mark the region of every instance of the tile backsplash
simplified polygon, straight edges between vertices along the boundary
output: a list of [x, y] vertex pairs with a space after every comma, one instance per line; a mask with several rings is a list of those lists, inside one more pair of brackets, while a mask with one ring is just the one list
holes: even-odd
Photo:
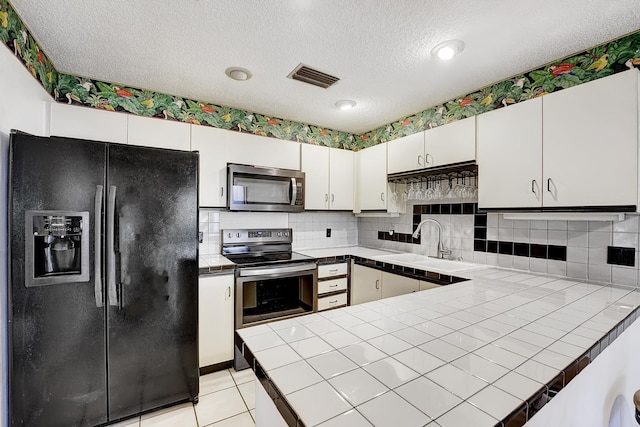
[[[442, 226], [442, 242], [451, 250], [453, 258], [507, 268], [513, 268], [599, 282], [639, 286], [640, 215], [627, 213], [623, 221], [574, 221], [510, 220], [497, 213], [469, 213], [468, 206], [441, 210], [449, 213], [422, 213], [432, 211], [423, 205], [409, 203], [406, 213], [396, 217], [356, 218], [351, 212], [331, 212], [311, 211], [300, 213], [241, 213], [201, 208], [199, 229], [203, 235], [200, 251], [202, 255], [220, 254], [220, 230], [227, 228], [289, 227], [293, 229], [293, 250], [360, 245], [368, 247], [430, 255], [437, 255], [437, 227], [428, 223], [424, 225], [419, 243], [410, 237], [418, 220], [429, 218], [439, 221]], [[326, 237], [327, 229], [331, 229], [331, 237]]]
[[[358, 220], [351, 212], [323, 212], [309, 211], [301, 213], [271, 213], [249, 212], [233, 212], [210, 209], [200, 209], [199, 230], [202, 234], [202, 242], [200, 246], [200, 255], [219, 254], [221, 245], [220, 230], [235, 228], [293, 228], [293, 250], [358, 245]], [[331, 237], [326, 237], [327, 229], [331, 229]]]

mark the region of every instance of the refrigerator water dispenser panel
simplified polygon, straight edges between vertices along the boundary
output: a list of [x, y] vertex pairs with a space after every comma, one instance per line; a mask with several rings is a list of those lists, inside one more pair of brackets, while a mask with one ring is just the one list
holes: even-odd
[[25, 235], [27, 240], [25, 246], [25, 286], [30, 287], [66, 283], [83, 282], [88, 282], [90, 278], [89, 265], [89, 212], [53, 211], [27, 211], [25, 215]]

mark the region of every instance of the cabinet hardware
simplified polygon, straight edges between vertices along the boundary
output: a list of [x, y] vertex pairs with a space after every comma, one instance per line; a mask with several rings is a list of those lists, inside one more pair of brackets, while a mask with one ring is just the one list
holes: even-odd
[[335, 194], [332, 193], [331, 198], [331, 202], [333, 203], [335, 199]]
[[336, 272], [339, 270], [337, 269], [330, 269], [329, 272]]
[[534, 180], [536, 179], [532, 180], [531, 189], [534, 194], [535, 194], [535, 190], [536, 180]]
[[[432, 165], [433, 163], [433, 156], [428, 153], [426, 153], [425, 156], [425, 166], [428, 165]], [[429, 162], [428, 159], [430, 156], [432, 160], [432, 162]]]
[[227, 288], [226, 297], [227, 299], [231, 297], [231, 288], [229, 285]]
[[551, 178], [548, 178], [547, 183], [547, 191], [550, 192], [551, 192], [550, 187], [551, 182]]
[[334, 304], [338, 302], [338, 300], [334, 300], [329, 302], [330, 304]]
[[423, 156], [419, 154], [417, 159], [418, 165], [419, 166], [423, 166], [422, 156], [423, 158]]
[[376, 281], [376, 285], [375, 285], [377, 290], [381, 289], [380, 288], [379, 283], [381, 281], [377, 280]]
[[329, 285], [329, 287], [338, 287], [338, 285], [336, 284], [334, 285]]
[[224, 193], [224, 187], [220, 187], [220, 197], [223, 197]]
[[384, 194], [382, 191], [381, 196], [381, 201], [384, 202]]
[[328, 193], [325, 193], [325, 202], [328, 202]]

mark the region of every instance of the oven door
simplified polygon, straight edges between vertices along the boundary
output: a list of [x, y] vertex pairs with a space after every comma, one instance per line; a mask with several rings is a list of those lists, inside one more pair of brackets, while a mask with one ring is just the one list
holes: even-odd
[[241, 268], [236, 269], [236, 315], [235, 323], [237, 329], [309, 313], [317, 311], [317, 263], [297, 263], [274, 266], [265, 266]]

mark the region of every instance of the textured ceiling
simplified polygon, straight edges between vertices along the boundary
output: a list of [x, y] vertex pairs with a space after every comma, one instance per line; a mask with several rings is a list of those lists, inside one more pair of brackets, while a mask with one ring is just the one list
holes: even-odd
[[[65, 0], [49, 1], [9, 0], [60, 72], [166, 93], [359, 134], [463, 94], [640, 29], [639, 0], [429, 0], [378, 0], [374, 1], [322, 0], [110, 0]], [[341, 78], [340, 82], [327, 90], [285, 78], [300, 62]], [[449, 39], [460, 39], [467, 45], [462, 54], [447, 63], [438, 60], [429, 53], [436, 44]], [[231, 81], [223, 71], [232, 65], [249, 69], [254, 78], [243, 82]], [[333, 105], [340, 99], [353, 99], [359, 104], [352, 111], [342, 112]]]

